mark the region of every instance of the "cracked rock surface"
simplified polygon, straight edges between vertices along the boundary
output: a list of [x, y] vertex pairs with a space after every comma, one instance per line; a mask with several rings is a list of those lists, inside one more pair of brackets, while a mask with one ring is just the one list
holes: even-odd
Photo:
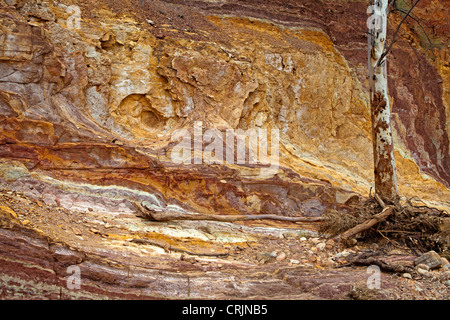
[[[347, 212], [366, 199], [373, 182], [371, 131], [366, 73], [367, 56], [366, 21], [367, 1], [256, 1], [182, 1], [0, 0], [0, 289], [0, 298], [75, 298], [250, 298], [339, 299], [374, 297], [362, 289], [369, 275], [364, 267], [350, 267], [345, 257], [365, 248], [345, 248], [317, 234], [317, 224], [264, 221], [233, 222], [191, 221], [156, 222], [140, 218], [137, 204], [145, 201], [153, 209], [186, 214], [237, 215], [267, 214], [291, 217], [318, 217], [331, 210]], [[394, 140], [400, 192], [404, 197], [420, 197], [419, 203], [450, 211], [449, 97], [448, 28], [445, 1], [437, 0], [428, 6], [418, 4], [416, 13], [433, 30], [434, 48], [427, 51], [411, 20], [402, 30], [389, 58], [389, 88], [393, 101]], [[193, 138], [196, 124], [201, 123], [203, 131], [214, 128], [221, 132], [253, 129], [280, 130], [279, 167], [268, 173], [258, 164], [216, 163], [182, 164], [173, 161], [175, 130], [185, 129]], [[375, 295], [393, 299], [449, 297], [444, 271], [432, 270], [420, 279], [414, 274], [410, 279], [382, 273], [382, 290]], [[67, 289], [68, 267], [78, 265], [81, 276], [81, 290]], [[390, 23], [393, 27], [402, 18], [392, 14]]]

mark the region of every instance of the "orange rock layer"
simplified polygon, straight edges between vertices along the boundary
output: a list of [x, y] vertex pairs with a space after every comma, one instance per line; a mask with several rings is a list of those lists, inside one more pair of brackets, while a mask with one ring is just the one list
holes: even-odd
[[[351, 205], [364, 200], [373, 185], [371, 129], [367, 88], [366, 1], [233, 1], [155, 1], [71, 0], [57, 1], [0, 0], [0, 186], [41, 201], [46, 205], [88, 214], [135, 216], [138, 212], [135, 202], [149, 201], [156, 209], [190, 213], [227, 214], [274, 214], [288, 216], [319, 216], [330, 210], [351, 210]], [[398, 40], [388, 58], [390, 94], [392, 98], [395, 150], [401, 195], [446, 210], [450, 209], [449, 94], [450, 87], [448, 49], [449, 24], [445, 19], [445, 1], [434, 0], [419, 4], [417, 13], [427, 24], [433, 47], [429, 46], [414, 21], [408, 21], [400, 30]], [[201, 122], [204, 130], [215, 128], [221, 131], [258, 128], [280, 132], [279, 169], [263, 176], [260, 164], [176, 164], [171, 155], [177, 143], [171, 138], [176, 130], [184, 129], [193, 136], [195, 124]], [[392, 31], [401, 18], [393, 12], [390, 23]], [[265, 223], [266, 227], [286, 227], [284, 223]]]

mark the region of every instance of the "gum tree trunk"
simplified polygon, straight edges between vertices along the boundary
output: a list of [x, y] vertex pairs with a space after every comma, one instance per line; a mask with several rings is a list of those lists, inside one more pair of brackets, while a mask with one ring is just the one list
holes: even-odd
[[368, 47], [369, 51], [369, 77], [373, 146], [375, 183], [375, 191], [385, 202], [393, 202], [398, 196], [396, 170], [392, 134], [390, 120], [390, 106], [388, 92], [386, 58], [383, 54], [385, 48], [387, 33], [388, 0], [374, 0], [372, 5], [369, 10], [372, 15], [369, 25]]

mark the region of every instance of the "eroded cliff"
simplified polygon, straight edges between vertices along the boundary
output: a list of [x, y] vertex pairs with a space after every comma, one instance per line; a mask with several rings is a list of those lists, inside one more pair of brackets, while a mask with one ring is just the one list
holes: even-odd
[[[193, 265], [153, 247], [145, 249], [129, 240], [143, 238], [208, 252], [258, 243], [262, 237], [298, 237], [298, 224], [268, 222], [227, 224], [215, 223], [155, 223], [138, 219], [136, 202], [148, 201], [155, 209], [220, 215], [265, 213], [287, 216], [319, 216], [330, 210], [351, 210], [351, 205], [363, 201], [373, 184], [372, 148], [367, 83], [366, 1], [88, 1], [50, 1], [0, 0], [0, 184], [5, 191], [3, 207], [18, 213], [2, 228], [4, 272], [24, 285], [24, 296], [38, 295], [26, 274], [16, 276], [8, 270], [46, 264], [41, 271], [54, 275], [45, 290], [50, 296], [57, 295], [65, 270], [57, 265], [80, 265], [86, 280], [93, 285], [85, 294], [102, 296], [139, 295], [150, 297], [185, 297], [185, 277], [195, 277], [199, 287], [188, 292], [194, 297], [307, 297], [338, 297], [347, 292], [333, 281], [311, 293], [305, 284], [316, 276], [300, 277], [292, 266], [271, 278], [278, 267], [231, 260], [230, 265], [238, 268], [241, 287], [235, 282], [228, 291], [214, 292], [214, 281], [236, 276], [232, 267], [225, 272], [206, 265]], [[432, 49], [413, 20], [402, 26], [399, 40], [389, 57], [389, 73], [400, 195], [420, 198], [424, 203], [448, 210], [450, 206], [449, 102], [448, 11], [445, 0], [420, 3], [416, 13], [426, 22], [433, 45]], [[276, 129], [280, 132], [279, 169], [264, 176], [260, 164], [176, 164], [171, 156], [176, 143], [171, 139], [175, 130], [186, 129], [191, 135], [200, 121], [204, 130]], [[125, 276], [126, 262], [131, 256], [136, 277]], [[6, 249], [15, 246], [16, 238], [25, 238], [23, 252]], [[401, 20], [399, 15], [391, 14], [391, 29]], [[302, 225], [303, 232], [315, 232], [314, 226]], [[63, 243], [61, 250], [47, 243]], [[259, 277], [248, 270], [261, 270]], [[165, 279], [155, 274], [167, 271]], [[214, 275], [201, 273], [210, 268]]]

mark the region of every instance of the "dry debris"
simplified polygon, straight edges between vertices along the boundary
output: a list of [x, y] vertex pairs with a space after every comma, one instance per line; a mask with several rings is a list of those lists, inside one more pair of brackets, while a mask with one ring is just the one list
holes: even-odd
[[[393, 207], [393, 213], [378, 223], [356, 235], [357, 241], [368, 243], [382, 243], [396, 246], [409, 248], [414, 254], [418, 255], [433, 250], [448, 259], [450, 255], [449, 247], [450, 243], [450, 215], [444, 211], [424, 206], [413, 205], [411, 200], [407, 200], [405, 205], [397, 205]], [[362, 206], [355, 208], [354, 213], [336, 212], [330, 212], [324, 215], [325, 220], [320, 227], [319, 232], [324, 235], [337, 236], [352, 228], [364, 223], [384, 210], [377, 200], [371, 197]]]

